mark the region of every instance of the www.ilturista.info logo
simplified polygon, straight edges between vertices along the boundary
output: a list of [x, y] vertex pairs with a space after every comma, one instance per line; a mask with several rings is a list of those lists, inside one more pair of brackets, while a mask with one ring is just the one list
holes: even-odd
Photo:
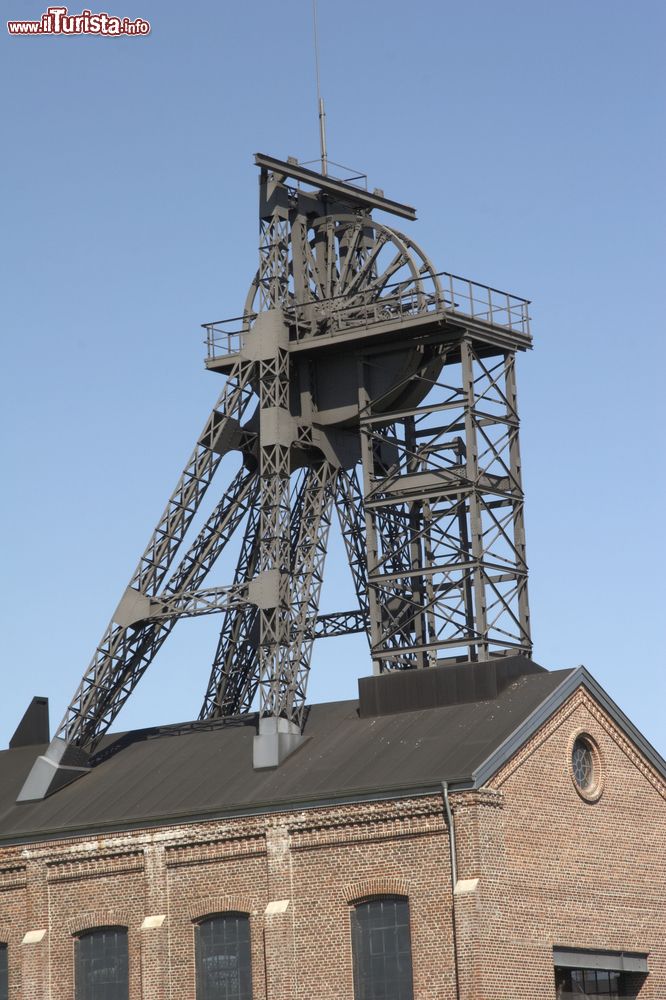
[[69, 14], [67, 7], [49, 7], [38, 21], [7, 21], [8, 33], [15, 35], [32, 35], [85, 34], [102, 35], [112, 37], [146, 35], [150, 33], [151, 27], [149, 22], [139, 18], [132, 20], [127, 17], [112, 16], [105, 12], [94, 14], [86, 8], [79, 14]]

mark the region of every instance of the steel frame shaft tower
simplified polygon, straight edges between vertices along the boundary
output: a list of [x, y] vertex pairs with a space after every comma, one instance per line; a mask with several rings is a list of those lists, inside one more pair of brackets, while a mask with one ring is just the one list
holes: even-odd
[[[414, 220], [415, 209], [296, 163], [256, 154], [260, 175], [260, 264], [238, 320], [207, 324], [208, 368], [225, 376], [224, 386], [111, 621], [45, 755], [37, 760], [19, 798], [40, 799], [93, 767], [100, 741], [180, 617], [219, 613], [223, 626], [199, 719], [207, 721], [257, 711], [254, 766], [276, 766], [302, 740], [307, 684], [315, 638], [366, 631], [375, 673], [531, 651], [515, 371], [515, 354], [531, 347], [527, 300], [436, 270], [411, 238], [373, 218], [375, 210]], [[359, 604], [354, 609], [321, 615], [319, 605], [332, 510], [336, 510]], [[232, 450], [241, 453], [242, 466], [179, 562], [176, 557], [223, 456]], [[233, 583], [204, 589], [205, 577], [235, 532], [244, 531]]]

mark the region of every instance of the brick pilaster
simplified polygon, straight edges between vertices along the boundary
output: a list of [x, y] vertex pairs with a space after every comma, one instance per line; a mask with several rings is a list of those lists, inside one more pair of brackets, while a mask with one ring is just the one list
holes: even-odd
[[142, 998], [153, 1000], [166, 1000], [169, 991], [168, 974], [169, 967], [168, 954], [168, 942], [167, 883], [165, 853], [163, 845], [153, 843], [145, 848], [145, 918], [140, 929], [141, 978]]
[[295, 901], [292, 897], [292, 864], [289, 832], [285, 827], [277, 826], [268, 828], [266, 838], [268, 903], [264, 917], [264, 933], [266, 976], [266, 1000], [295, 1000], [299, 997], [294, 942]]
[[[49, 910], [47, 876], [46, 864], [40, 859], [30, 859], [27, 865], [27, 880], [25, 896], [25, 919], [20, 947], [21, 975], [21, 1000], [48, 1000], [50, 994], [49, 971], [50, 967], [49, 954]], [[40, 935], [40, 940], [34, 940]]]

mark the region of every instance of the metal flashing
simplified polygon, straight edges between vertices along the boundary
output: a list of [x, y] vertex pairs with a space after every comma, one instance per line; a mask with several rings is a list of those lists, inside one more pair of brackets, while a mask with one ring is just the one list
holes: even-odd
[[572, 948], [557, 946], [553, 946], [553, 964], [560, 968], [586, 969], [648, 974], [648, 953], [628, 951], [615, 951]]

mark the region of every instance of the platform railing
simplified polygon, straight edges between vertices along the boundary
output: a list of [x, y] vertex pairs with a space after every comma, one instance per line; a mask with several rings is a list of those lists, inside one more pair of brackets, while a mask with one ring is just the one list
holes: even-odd
[[248, 314], [201, 325], [206, 332], [205, 341], [207, 349], [207, 359], [212, 360], [239, 354], [241, 347], [243, 334], [249, 330], [257, 314]]
[[[285, 311], [294, 339], [299, 342], [324, 335], [333, 336], [355, 329], [368, 329], [382, 323], [408, 323], [417, 317], [442, 315], [448, 313], [470, 318], [476, 321], [529, 336], [530, 332], [529, 301], [501, 290], [446, 272], [384, 286], [379, 297], [376, 289], [298, 304], [287, 305]], [[240, 351], [242, 337], [251, 327], [257, 314], [245, 315], [202, 325], [206, 333], [207, 357], [213, 359], [236, 354]]]

